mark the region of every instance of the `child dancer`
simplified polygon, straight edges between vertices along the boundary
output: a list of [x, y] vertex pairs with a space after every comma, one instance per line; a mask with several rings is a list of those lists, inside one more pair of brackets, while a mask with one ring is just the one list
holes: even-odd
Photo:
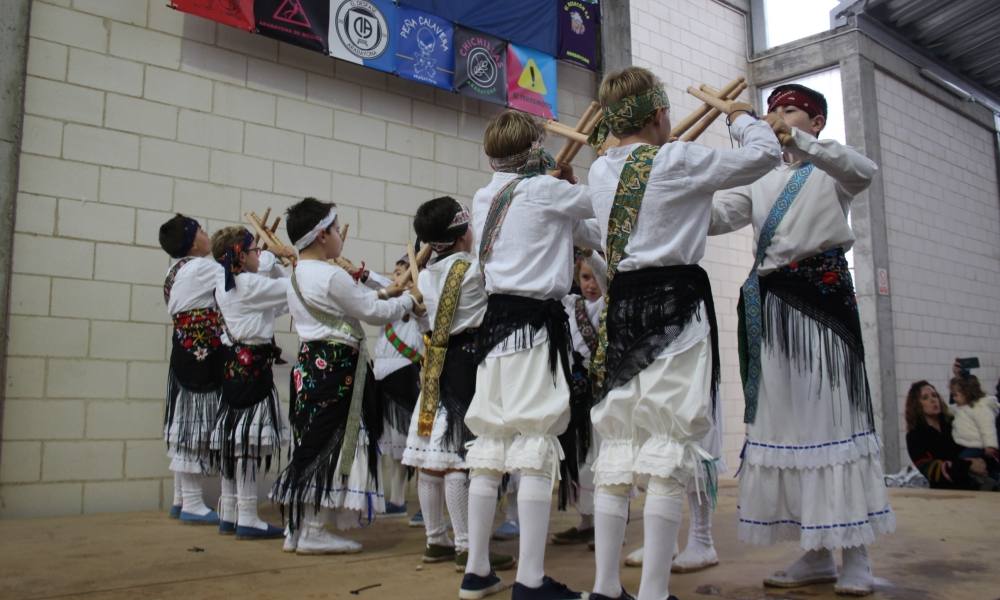
[[[572, 284], [573, 233], [579, 221], [594, 217], [588, 190], [543, 173], [557, 167], [539, 143], [543, 130], [529, 115], [506, 110], [488, 123], [483, 144], [495, 171], [492, 181], [474, 195], [472, 221], [489, 300], [477, 340], [478, 367], [475, 394], [464, 421], [475, 436], [465, 460], [472, 473], [469, 495], [469, 561], [459, 594], [461, 598], [481, 598], [505, 587], [489, 567], [488, 546], [500, 479], [504, 471], [521, 471], [518, 499], [520, 526], [518, 567], [512, 599], [581, 599], [581, 594], [544, 575], [544, 558], [553, 483], [558, 472], [561, 449], [557, 438], [569, 423], [569, 326], [561, 302]], [[565, 165], [559, 174], [569, 180], [576, 180]]]
[[702, 465], [712, 458], [698, 443], [710, 430], [720, 367], [714, 309], [708, 275], [696, 264], [703, 256], [714, 191], [756, 180], [780, 162], [780, 149], [770, 126], [753, 118], [750, 105], [731, 102], [727, 110], [732, 134], [744, 147], [733, 150], [714, 150], [694, 143], [670, 142], [669, 103], [661, 82], [648, 70], [632, 67], [607, 75], [598, 90], [603, 116], [591, 139], [598, 145], [612, 132], [621, 142], [592, 164], [590, 178], [595, 211], [607, 242], [608, 302], [591, 365], [597, 403], [591, 412], [595, 429], [601, 437], [601, 446], [595, 466], [595, 542], [596, 572], [593, 599], [630, 598], [620, 584], [619, 560], [627, 517], [629, 492], [638, 477], [649, 477], [644, 514], [645, 557], [638, 597], [642, 600], [662, 600], [668, 597], [670, 567], [681, 519], [683, 497], [689, 480], [700, 475]]
[[[419, 277], [419, 288], [424, 295], [429, 320], [433, 325], [423, 376], [423, 383], [418, 410], [412, 415], [403, 463], [419, 469], [418, 494], [427, 534], [427, 543], [423, 562], [455, 561], [457, 571], [464, 572], [468, 558], [468, 479], [465, 467], [465, 445], [472, 438], [463, 421], [475, 388], [475, 333], [485, 312], [487, 300], [477, 262], [470, 253], [472, 242], [468, 212], [452, 197], [440, 197], [424, 203], [417, 212], [413, 226], [419, 238], [430, 244], [436, 256]], [[490, 555], [490, 562], [495, 570], [513, 567], [513, 558], [505, 555]], [[447, 537], [443, 506], [447, 506], [455, 536], [454, 543]]]
[[218, 451], [222, 475], [222, 492], [220, 498], [219, 533], [235, 533], [237, 539], [265, 539], [283, 537], [282, 529], [265, 523], [258, 515], [257, 475], [262, 462], [265, 473], [269, 471], [273, 456], [280, 455], [284, 430], [278, 396], [273, 380], [272, 366], [281, 351], [273, 342], [275, 318], [287, 311], [288, 278], [270, 278], [271, 273], [279, 274], [275, 255], [256, 247], [252, 234], [243, 227], [226, 227], [212, 236], [213, 256], [222, 265], [224, 273], [215, 290], [216, 301], [225, 322], [224, 375], [220, 407], [212, 440], [212, 449]]
[[216, 307], [214, 292], [222, 268], [211, 256], [211, 240], [196, 220], [178, 214], [160, 226], [159, 234], [160, 245], [172, 258], [164, 285], [164, 299], [173, 321], [173, 331], [165, 415], [164, 430], [171, 470], [174, 474], [174, 497], [170, 515], [184, 523], [212, 525], [218, 524], [218, 514], [203, 503], [202, 477], [210, 472], [210, 443], [222, 386], [221, 317]]
[[[717, 194], [713, 208], [711, 234], [724, 233], [751, 224], [757, 237], [753, 269], [740, 294], [740, 349], [747, 427], [740, 478], [739, 539], [756, 544], [770, 544], [786, 539], [797, 539], [806, 553], [791, 566], [765, 579], [766, 586], [791, 587], [834, 581], [837, 594], [862, 595], [872, 593], [873, 579], [866, 547], [878, 534], [894, 531], [895, 518], [888, 502], [865, 366], [861, 327], [854, 290], [845, 254], [855, 240], [848, 218], [852, 197], [867, 188], [877, 168], [871, 160], [834, 140], [816, 138], [826, 123], [826, 101], [821, 94], [802, 85], [779, 85], [768, 99], [769, 117], [782, 119], [791, 129], [784, 146], [790, 161], [751, 184]], [[843, 567], [839, 574], [831, 550], [842, 549]]]
[[276, 480], [271, 496], [287, 508], [288, 528], [284, 549], [302, 554], [360, 553], [361, 544], [328, 532], [323, 526], [328, 522], [342, 530], [372, 519], [375, 513], [385, 511], [379, 483], [377, 442], [383, 425], [374, 394], [361, 320], [376, 325], [391, 323], [416, 307], [412, 297], [405, 293], [400, 298], [388, 298], [400, 290], [385, 287], [377, 292], [362, 285], [343, 269], [327, 261], [339, 257], [342, 246], [335, 205], [308, 198], [288, 208], [286, 223], [289, 235], [300, 255], [291, 277], [288, 303], [301, 343], [298, 360], [293, 370], [291, 419], [294, 446], [290, 463]]

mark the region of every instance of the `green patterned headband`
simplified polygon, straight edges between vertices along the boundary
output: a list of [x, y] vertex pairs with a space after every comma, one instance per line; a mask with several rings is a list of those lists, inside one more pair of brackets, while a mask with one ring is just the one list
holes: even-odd
[[640, 128], [645, 125], [648, 118], [658, 109], [670, 107], [669, 100], [663, 86], [657, 86], [641, 94], [628, 96], [602, 109], [602, 117], [588, 139], [588, 143], [595, 148], [599, 148], [603, 145], [610, 134], [618, 135], [622, 132]]

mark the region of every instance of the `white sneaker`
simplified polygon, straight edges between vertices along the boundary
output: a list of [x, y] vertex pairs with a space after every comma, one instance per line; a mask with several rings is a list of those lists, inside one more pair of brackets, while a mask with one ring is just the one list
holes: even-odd
[[699, 571], [719, 564], [717, 553], [714, 547], [704, 548], [687, 547], [681, 554], [676, 557], [672, 563], [671, 572], [676, 573], [689, 573]]
[[296, 552], [299, 540], [301, 529], [292, 532], [286, 525], [284, 543], [282, 548], [284, 552], [292, 553]]
[[318, 528], [310, 524], [306, 524], [297, 543], [296, 553], [302, 555], [352, 554], [361, 553], [362, 545], [355, 541], [338, 536], [322, 528]]
[[792, 588], [824, 583], [832, 583], [837, 581], [837, 568], [832, 554], [828, 549], [808, 551], [785, 570], [776, 572], [764, 580], [764, 585], [769, 587]]
[[641, 568], [643, 563], [643, 553], [644, 547], [639, 547], [639, 548], [628, 554], [625, 559], [625, 565], [628, 567], [636, 567]]

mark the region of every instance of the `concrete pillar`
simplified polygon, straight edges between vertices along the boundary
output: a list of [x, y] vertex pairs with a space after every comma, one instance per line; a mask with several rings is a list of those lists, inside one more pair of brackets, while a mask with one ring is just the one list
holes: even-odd
[[3, 424], [3, 407], [6, 385], [6, 354], [8, 333], [10, 286], [13, 252], [13, 242], [15, 203], [18, 187], [19, 159], [21, 142], [29, 24], [31, 0], [4, 0], [0, 5], [0, 317], [0, 341], [2, 345], [4, 358], [0, 363], [0, 432]]
[[630, 14], [630, 3], [626, 0], [613, 0], [609, 2], [601, 2], [601, 29], [602, 75], [617, 70], [627, 67], [632, 65]]

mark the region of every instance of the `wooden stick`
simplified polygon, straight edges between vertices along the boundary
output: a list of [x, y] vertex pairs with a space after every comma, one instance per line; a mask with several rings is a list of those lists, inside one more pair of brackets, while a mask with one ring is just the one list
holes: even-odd
[[588, 136], [564, 124], [550, 120], [545, 123], [544, 128], [551, 133], [564, 137], [581, 144], [586, 144]]
[[422, 304], [423, 298], [417, 284], [419, 269], [415, 252], [414, 246], [412, 242], [407, 242], [407, 254], [410, 262], [409, 269], [413, 284], [410, 293], [417, 304]]
[[707, 105], [713, 107], [697, 125], [693, 127], [682, 137], [682, 141], [693, 141], [699, 137], [722, 113], [727, 111], [730, 102], [734, 100], [749, 86], [744, 82], [739, 85], [726, 97], [717, 97], [699, 89], [689, 87], [688, 92], [702, 100]]
[[[671, 137], [679, 137], [683, 134], [705, 116], [711, 110], [711, 106], [703, 103], [699, 108], [694, 111], [675, 125], [671, 132]], [[726, 97], [745, 81], [745, 77], [738, 77], [730, 82], [717, 93], [712, 94], [719, 97]], [[702, 86], [703, 89], [708, 86]]]
[[[599, 113], [599, 105], [596, 101], [592, 101], [585, 110], [578, 121], [575, 130], [581, 133], [589, 134], [593, 127], [588, 127], [595, 113]], [[568, 164], [579, 150], [580, 145], [572, 140], [568, 140], [564, 145], [555, 158], [558, 164]]]
[[[570, 140], [567, 145], [569, 149], [565, 157], [563, 162], [567, 164], [571, 163], [579, 152], [584, 146], [590, 144], [581, 144]], [[599, 109], [592, 114], [591, 119], [587, 122], [583, 131], [588, 137], [602, 117], [601, 111]], [[603, 154], [606, 147], [601, 150], [600, 154]]]
[[348, 234], [349, 228], [350, 223], [346, 223], [340, 232], [342, 243], [346, 242]]
[[[277, 226], [277, 220], [273, 228], [268, 227], [265, 221], [258, 216], [255, 212], [252, 211], [245, 214], [246, 219], [254, 232], [258, 242], [263, 241], [266, 247], [272, 249], [285, 248], [285, 246], [280, 240], [275, 233]], [[284, 257], [278, 256], [277, 258], [282, 265], [290, 265], [290, 260]], [[264, 215], [271, 213], [269, 208]]]

